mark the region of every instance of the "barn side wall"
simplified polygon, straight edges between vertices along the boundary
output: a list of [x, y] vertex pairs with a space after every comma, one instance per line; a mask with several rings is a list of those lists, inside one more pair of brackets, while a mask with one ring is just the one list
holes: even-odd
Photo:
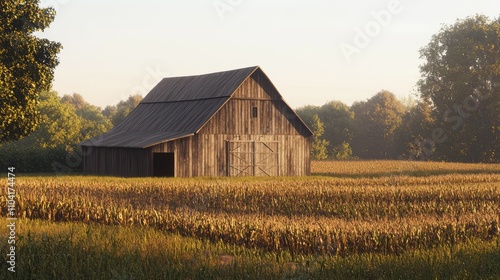
[[207, 176], [226, 176], [227, 168], [227, 160], [226, 141], [238, 140], [271, 141], [277, 141], [279, 149], [279, 176], [303, 176], [310, 175], [310, 138], [297, 135], [242, 135], [212, 134], [197, 134], [197, 135], [168, 142], [156, 145], [150, 149], [152, 153], [161, 152], [173, 152], [175, 157], [175, 177], [182, 177]]
[[128, 148], [88, 147], [82, 147], [84, 157], [83, 158], [83, 172], [88, 174], [103, 175], [108, 175], [126, 177], [136, 177], [151, 176], [151, 163], [152, 165], [151, 157], [148, 150], [144, 149]]

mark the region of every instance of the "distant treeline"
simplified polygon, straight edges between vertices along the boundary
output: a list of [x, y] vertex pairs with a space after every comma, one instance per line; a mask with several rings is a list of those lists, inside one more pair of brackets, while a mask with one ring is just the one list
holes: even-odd
[[[476, 15], [443, 27], [420, 52], [420, 56], [425, 62], [420, 67], [421, 78], [418, 82], [418, 95], [414, 102], [401, 102], [389, 91], [381, 91], [368, 100], [354, 103], [351, 107], [337, 101], [329, 102], [322, 106], [307, 106], [297, 109], [298, 113], [314, 133], [312, 144], [313, 159], [398, 159], [470, 162], [500, 162], [500, 18], [490, 19], [483, 15]], [[0, 168], [15, 167], [17, 172], [42, 172], [53, 171], [59, 173], [81, 170], [82, 154], [77, 145], [81, 141], [105, 132], [125, 118], [142, 99], [141, 95], [131, 96], [126, 100], [103, 109], [88, 103], [78, 94], [59, 96], [55, 91], [42, 91], [50, 84], [57, 61], [53, 59], [59, 51], [61, 45], [52, 41], [49, 51], [46, 41], [26, 40], [26, 33], [32, 33], [32, 29], [18, 31], [0, 26], [0, 31], [9, 35], [0, 37], [26, 41], [25, 51], [37, 51], [36, 56], [24, 54], [18, 48], [10, 48], [12, 43], [0, 44], [0, 99], [2, 103], [0, 125]], [[23, 13], [23, 19], [38, 23], [17, 26], [31, 26], [43, 30], [53, 19], [52, 14], [39, 9]], [[7, 5], [10, 17], [17, 10]], [[29, 61], [40, 54], [46, 55], [36, 61]], [[22, 5], [16, 8], [32, 9], [32, 5]], [[38, 74], [33, 74], [33, 69], [38, 69]], [[42, 42], [44, 47], [35, 47]], [[47, 53], [39, 53], [39, 48]]]
[[390, 159], [425, 160], [463, 162], [500, 162], [499, 154], [498, 129], [477, 125], [485, 121], [480, 119], [484, 114], [473, 114], [472, 110], [463, 109], [457, 111], [449, 110], [441, 120], [436, 113], [437, 109], [428, 102], [411, 98], [401, 101], [397, 99], [393, 93], [383, 90], [367, 100], [355, 102], [350, 107], [339, 101], [328, 102], [322, 106], [304, 106], [295, 111], [313, 131], [312, 156], [315, 159]]
[[[306, 106], [296, 109], [297, 113], [313, 131], [312, 155], [314, 159], [397, 159], [472, 162], [499, 162], [498, 150], [498, 141], [478, 141], [480, 134], [470, 130], [476, 129], [479, 115], [461, 119], [459, 114], [450, 114], [446, 120], [442, 121], [433, 117], [433, 109], [430, 103], [412, 99], [401, 101], [388, 91], [381, 91], [368, 100], [356, 102], [350, 107], [339, 101], [328, 102], [322, 106]], [[21, 140], [0, 144], [0, 168], [14, 166], [21, 172], [44, 172], [67, 173], [80, 171], [82, 155], [77, 143], [83, 140], [104, 133], [123, 120], [142, 100], [142, 96], [134, 95], [115, 105], [108, 106], [103, 109], [88, 103], [78, 94], [59, 96], [54, 90], [41, 93], [38, 109], [42, 118], [40, 128]]]
[[327, 158], [340, 159], [350, 158], [371, 159], [407, 159], [470, 162], [500, 162], [500, 17], [492, 20], [481, 14], [457, 21], [454, 25], [444, 25], [440, 31], [432, 37], [428, 45], [420, 49], [420, 58], [425, 61], [420, 67], [421, 77], [417, 84], [418, 97], [414, 103], [402, 104], [390, 92], [382, 91], [366, 101], [354, 103], [350, 108], [340, 102], [330, 102], [320, 107], [308, 106], [298, 109], [298, 113], [315, 132], [312, 149], [314, 158], [321, 159]]
[[40, 126], [28, 136], [16, 141], [0, 144], [0, 168], [15, 167], [18, 172], [49, 172], [64, 173], [77, 172], [81, 170], [82, 154], [77, 144], [84, 140], [101, 134], [109, 130], [115, 125], [121, 122], [137, 105], [143, 97], [139, 95], [130, 96], [127, 100], [121, 101], [115, 105], [108, 106], [103, 109], [86, 102], [80, 94], [66, 95], [61, 97], [54, 91], [45, 91], [40, 94], [38, 108], [40, 120]]

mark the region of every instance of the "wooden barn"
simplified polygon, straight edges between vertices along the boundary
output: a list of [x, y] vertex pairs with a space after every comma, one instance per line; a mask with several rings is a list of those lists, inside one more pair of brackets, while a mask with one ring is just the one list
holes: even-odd
[[229, 71], [193, 76], [165, 78], [151, 90], [125, 120], [108, 132], [80, 143], [84, 154], [83, 169], [85, 173], [131, 177], [153, 176], [158, 177], [227, 176], [301, 176], [310, 174], [310, 144], [312, 132], [287, 104], [264, 72], [258, 66]]

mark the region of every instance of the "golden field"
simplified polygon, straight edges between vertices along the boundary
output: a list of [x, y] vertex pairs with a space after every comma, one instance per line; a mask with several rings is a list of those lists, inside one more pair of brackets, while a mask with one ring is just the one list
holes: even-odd
[[[335, 162], [312, 162], [314, 176], [295, 178], [196, 178], [189, 179], [125, 178], [82, 176], [29, 176], [19, 175], [16, 179], [18, 214], [20, 218], [41, 219], [59, 222], [77, 222], [146, 227], [203, 240], [216, 241], [273, 252], [286, 251], [292, 254], [350, 255], [365, 253], [399, 254], [408, 250], [450, 246], [473, 239], [491, 240], [499, 235], [500, 207], [500, 165], [388, 161], [361, 161]], [[7, 212], [6, 201], [1, 201], [3, 215]]]

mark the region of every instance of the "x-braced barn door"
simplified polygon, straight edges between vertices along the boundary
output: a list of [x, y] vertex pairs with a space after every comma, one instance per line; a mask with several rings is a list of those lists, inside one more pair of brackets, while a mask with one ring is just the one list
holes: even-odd
[[239, 140], [235, 141], [227, 141], [226, 144], [227, 157], [226, 176], [279, 176], [280, 171], [279, 164], [279, 143], [276, 141], [244, 141]]

